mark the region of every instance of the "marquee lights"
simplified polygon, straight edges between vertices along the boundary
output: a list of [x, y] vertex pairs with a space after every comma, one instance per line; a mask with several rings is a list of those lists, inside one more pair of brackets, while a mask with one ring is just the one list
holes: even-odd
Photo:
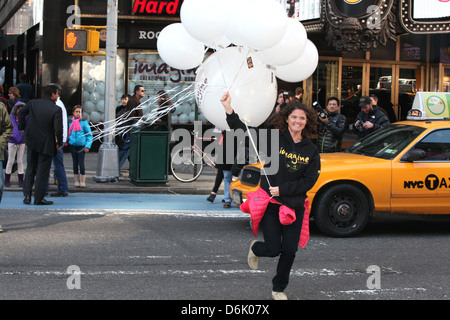
[[[409, 32], [417, 34], [424, 33], [446, 33], [450, 32], [450, 0], [401, 0], [400, 5], [400, 20], [404, 28]], [[437, 6], [444, 9], [437, 13], [432, 11], [428, 11], [428, 15], [424, 15], [424, 11], [421, 11], [420, 15], [415, 15], [421, 18], [415, 18], [413, 15], [414, 8], [420, 8], [424, 4], [430, 8]], [[432, 2], [435, 2], [433, 6]]]

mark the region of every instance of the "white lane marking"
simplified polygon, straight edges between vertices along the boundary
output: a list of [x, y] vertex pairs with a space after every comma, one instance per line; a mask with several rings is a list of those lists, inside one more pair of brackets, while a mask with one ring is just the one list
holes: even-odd
[[216, 218], [250, 218], [250, 215], [239, 211], [226, 212], [222, 211], [190, 210], [171, 210], [143, 209], [85, 209], [81, 210], [67, 209], [52, 209], [44, 215], [98, 215], [102, 216], [109, 215], [160, 215], [183, 216], [195, 217]]

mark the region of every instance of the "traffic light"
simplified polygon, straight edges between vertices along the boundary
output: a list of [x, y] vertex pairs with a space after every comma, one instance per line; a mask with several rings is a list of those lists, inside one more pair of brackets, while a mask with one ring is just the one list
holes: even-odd
[[68, 29], [66, 28], [64, 32], [64, 49], [66, 52], [79, 53], [91, 53], [98, 52], [99, 50], [100, 33], [98, 31], [85, 29]]

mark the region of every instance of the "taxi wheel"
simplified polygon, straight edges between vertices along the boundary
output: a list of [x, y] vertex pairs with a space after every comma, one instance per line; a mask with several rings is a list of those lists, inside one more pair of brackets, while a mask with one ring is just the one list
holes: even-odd
[[324, 192], [319, 198], [315, 207], [314, 217], [318, 228], [324, 233], [331, 236], [340, 237], [352, 236], [361, 232], [366, 225], [370, 214], [370, 209], [367, 197], [358, 187], [348, 184], [334, 185]]

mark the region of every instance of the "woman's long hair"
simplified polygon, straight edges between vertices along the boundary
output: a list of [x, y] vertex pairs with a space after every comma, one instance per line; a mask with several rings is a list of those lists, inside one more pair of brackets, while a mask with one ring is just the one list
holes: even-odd
[[307, 122], [304, 129], [302, 131], [302, 138], [310, 137], [316, 128], [317, 124], [317, 113], [312, 108], [308, 107], [300, 102], [296, 101], [290, 103], [273, 116], [270, 123], [271, 126], [276, 129], [279, 129], [282, 135], [288, 128], [287, 120], [289, 116], [293, 111], [298, 109], [304, 111], [307, 117]]

